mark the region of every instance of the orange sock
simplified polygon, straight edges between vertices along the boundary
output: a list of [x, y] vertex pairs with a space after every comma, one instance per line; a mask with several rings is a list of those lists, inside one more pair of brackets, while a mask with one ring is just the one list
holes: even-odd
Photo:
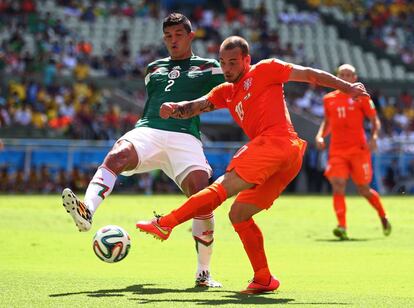
[[373, 189], [370, 189], [371, 197], [369, 198], [368, 199], [369, 202], [374, 208], [377, 212], [380, 218], [382, 218], [386, 217], [386, 215], [383, 207], [381, 202], [379, 194]]
[[341, 227], [346, 228], [346, 210], [345, 197], [343, 194], [339, 194], [335, 193], [334, 195], [333, 193], [333, 204], [336, 215], [337, 216], [338, 224]]
[[269, 284], [271, 274], [267, 264], [267, 260], [264, 249], [264, 240], [261, 231], [252, 218], [248, 220], [240, 223], [233, 224], [234, 229], [238, 234], [243, 244], [245, 250], [248, 256], [254, 271], [254, 281], [261, 284], [265, 285]]
[[175, 226], [184, 222], [198, 215], [201, 215], [207, 212], [211, 213], [215, 209], [227, 199], [227, 193], [224, 188], [220, 183], [213, 183], [213, 184], [195, 194], [188, 199], [182, 206], [177, 209], [173, 210], [170, 214], [164, 216], [159, 219], [159, 224], [162, 226], [174, 228]]

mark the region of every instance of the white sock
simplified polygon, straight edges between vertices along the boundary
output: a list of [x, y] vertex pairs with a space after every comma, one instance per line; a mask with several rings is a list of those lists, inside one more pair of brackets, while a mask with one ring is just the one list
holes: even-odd
[[197, 256], [198, 262], [198, 266], [196, 276], [203, 271], [209, 271], [211, 257], [212, 251], [212, 246], [214, 239], [213, 235], [214, 231], [214, 218], [213, 213], [203, 216], [198, 216], [193, 219], [192, 230], [193, 237], [196, 243]]
[[97, 170], [95, 174], [89, 184], [85, 194], [84, 202], [93, 215], [94, 213], [105, 198], [111, 193], [115, 183], [117, 177], [114, 173], [104, 166], [100, 166]]

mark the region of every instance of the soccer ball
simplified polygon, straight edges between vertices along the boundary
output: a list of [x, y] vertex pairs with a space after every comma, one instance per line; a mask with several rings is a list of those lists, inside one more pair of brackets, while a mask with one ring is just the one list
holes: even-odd
[[93, 249], [97, 257], [103, 261], [110, 263], [118, 262], [124, 259], [128, 254], [130, 247], [130, 238], [127, 232], [122, 228], [118, 226], [112, 225], [107, 226], [103, 227], [97, 231], [93, 239]]

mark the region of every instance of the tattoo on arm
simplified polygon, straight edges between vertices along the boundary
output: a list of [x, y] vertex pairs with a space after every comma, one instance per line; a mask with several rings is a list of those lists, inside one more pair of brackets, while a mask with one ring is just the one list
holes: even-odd
[[193, 117], [202, 113], [211, 111], [215, 109], [214, 105], [204, 97], [202, 97], [202, 98], [180, 104], [174, 111], [173, 113], [173, 117], [179, 119], [187, 119]]
[[206, 98], [199, 103], [199, 107], [200, 113], [209, 112], [214, 110], [215, 108], [214, 104], [213, 104]]

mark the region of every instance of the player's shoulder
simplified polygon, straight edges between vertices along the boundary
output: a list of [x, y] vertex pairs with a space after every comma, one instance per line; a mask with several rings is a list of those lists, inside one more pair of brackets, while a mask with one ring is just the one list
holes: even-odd
[[328, 100], [335, 99], [342, 94], [339, 90], [334, 90], [336, 91], [332, 91], [328, 93], [323, 96], [323, 100]]
[[146, 68], [146, 72], [149, 73], [150, 73], [158, 69], [159, 67], [168, 65], [170, 58], [168, 57], [164, 58], [155, 60], [154, 61], [149, 63]]
[[194, 54], [191, 58], [191, 63], [199, 66], [202, 65], [206, 68], [212, 67], [216, 67], [220, 66], [218, 61], [216, 59], [212, 58], [206, 58], [195, 55]]
[[150, 67], [156, 66], [162, 64], [166, 64], [170, 61], [170, 57], [166, 57], [166, 58], [157, 59], [152, 62], [151, 62], [147, 65], [148, 69]]
[[269, 59], [264, 59], [259, 61], [256, 65], [256, 67], [258, 66], [269, 65], [276, 64], [283, 65], [287, 65], [288, 63], [282, 60], [275, 58], [267, 58]]
[[234, 85], [231, 83], [228, 82], [224, 82], [214, 87], [212, 91], [213, 93], [217, 93], [218, 91], [222, 92], [220, 91], [226, 91], [224, 92], [231, 90], [232, 90]]

